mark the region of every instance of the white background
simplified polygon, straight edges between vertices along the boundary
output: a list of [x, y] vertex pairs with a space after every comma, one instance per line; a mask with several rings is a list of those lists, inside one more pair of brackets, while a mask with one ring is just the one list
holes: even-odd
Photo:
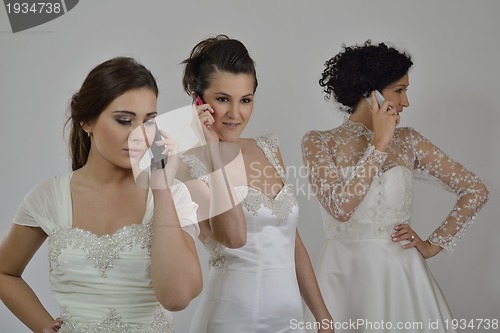
[[[370, 37], [374, 42], [388, 41], [411, 53], [415, 64], [410, 73], [409, 97], [411, 105], [402, 115], [402, 125], [414, 127], [458, 161], [477, 174], [487, 185], [491, 193], [490, 200], [451, 257], [441, 254], [429, 260], [429, 264], [448, 301], [454, 316], [459, 319], [500, 318], [500, 266], [499, 185], [500, 155], [499, 112], [500, 76], [499, 1], [440, 0], [400, 1], [381, 0], [373, 1], [334, 0], [174, 1], [85, 0], [60, 18], [24, 32], [12, 34], [4, 8], [0, 9], [0, 142], [4, 152], [0, 169], [1, 185], [0, 235], [5, 234], [24, 194], [33, 186], [53, 176], [68, 172], [70, 168], [63, 126], [70, 97], [78, 89], [89, 70], [104, 60], [121, 55], [133, 56], [152, 70], [160, 86], [159, 111], [164, 112], [189, 104], [190, 100], [181, 88], [182, 61], [199, 40], [222, 32], [244, 42], [256, 62], [259, 85], [253, 117], [245, 135], [250, 136], [272, 132], [279, 136], [284, 160], [289, 167], [299, 168], [302, 164], [300, 142], [304, 133], [311, 129], [326, 129], [339, 126], [343, 116], [332, 102], [326, 102], [317, 83], [325, 61], [341, 49], [341, 44], [361, 43]], [[422, 237], [427, 237], [441, 222], [455, 203], [455, 196], [436, 186], [417, 183], [412, 224]], [[322, 224], [316, 199], [300, 196], [301, 219], [299, 229], [314, 263], [322, 242]], [[29, 265], [24, 276], [53, 315], [58, 315], [59, 310], [51, 294], [48, 278], [45, 244]], [[0, 305], [0, 332], [29, 332], [4, 306]], [[186, 333], [197, 300], [185, 310], [175, 315], [177, 332]], [[202, 267], [206, 270], [206, 254], [199, 246]], [[298, 174], [294, 180], [300, 186], [307, 181]], [[483, 331], [468, 329], [463, 332]]]

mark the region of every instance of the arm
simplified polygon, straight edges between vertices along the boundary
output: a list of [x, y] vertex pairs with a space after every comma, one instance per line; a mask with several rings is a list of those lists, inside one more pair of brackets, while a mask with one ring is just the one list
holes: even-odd
[[[221, 147], [218, 142], [205, 147], [205, 154], [201, 153], [199, 148], [183, 156], [183, 160], [178, 177], [185, 182], [193, 200], [199, 207], [197, 211], [198, 219], [201, 232], [199, 238], [203, 243], [207, 237], [229, 248], [237, 248], [243, 246], [246, 242], [246, 222], [241, 205], [240, 200], [235, 193], [234, 184], [246, 184], [246, 174], [242, 156], [237, 145], [231, 144], [225, 144]], [[203, 162], [199, 156], [205, 155], [204, 160], [209, 162]], [[232, 160], [224, 166], [223, 160]], [[225, 174], [221, 171], [223, 165]]]
[[[153, 189], [154, 201], [153, 234], [151, 256], [151, 272], [153, 287], [160, 303], [167, 309], [171, 311], [178, 311], [183, 309], [201, 292], [202, 284], [201, 270], [194, 242], [191, 236], [182, 229], [173, 196], [178, 194], [172, 192], [171, 187], [164, 189]], [[186, 189], [185, 200], [190, 200]], [[179, 205], [190, 203], [181, 201]], [[193, 220], [196, 212], [192, 211]], [[195, 219], [192, 223], [196, 223]]]
[[[486, 202], [489, 196], [488, 190], [481, 180], [457, 162], [453, 160], [438, 148], [416, 131], [412, 129], [411, 136], [415, 158], [415, 168], [438, 179], [452, 191], [457, 194], [457, 202], [450, 213], [441, 224], [433, 233], [426, 242], [428, 247], [433, 248], [439, 247], [444, 249], [447, 253], [451, 253], [458, 239], [462, 237], [467, 229], [472, 223], [475, 216]], [[430, 251], [430, 257], [440, 251]]]
[[[326, 319], [330, 324], [333, 320], [325, 304], [319, 288], [313, 268], [307, 251], [297, 231], [295, 241], [295, 261], [296, 273], [301, 295], [317, 322], [321, 323]], [[330, 330], [324, 330], [320, 329], [319, 332], [330, 332]], [[328, 325], [329, 327], [333, 327], [332, 325]]]
[[[193, 197], [200, 207], [198, 211], [201, 232], [200, 239], [203, 243], [207, 237], [229, 248], [238, 248], [245, 245], [247, 233], [246, 222], [241, 205], [234, 191], [234, 184], [246, 184], [246, 174], [242, 156], [238, 145], [220, 142], [218, 134], [211, 126], [214, 121], [213, 115], [215, 111], [210, 105], [203, 102], [200, 95], [200, 99], [193, 103], [193, 116], [192, 127], [199, 140], [205, 161], [208, 161], [206, 166], [202, 161], [203, 175], [197, 174], [196, 177], [205, 176], [205, 184], [199, 182], [193, 186], [188, 185]], [[226, 166], [223, 161], [226, 154], [230, 157], [237, 156], [232, 154], [234, 150], [238, 152], [237, 158]], [[197, 97], [193, 92], [193, 98]], [[199, 106], [198, 102], [204, 103]]]
[[207, 236], [229, 248], [238, 248], [245, 245], [247, 233], [246, 222], [241, 205], [234, 190], [233, 183], [243, 181], [238, 179], [244, 177], [246, 182], [245, 168], [241, 152], [231, 164], [225, 166], [221, 155], [220, 144], [210, 142], [207, 146], [211, 163], [211, 170], [214, 170], [208, 174], [208, 193], [207, 197], [209, 204], [208, 228], [203, 228], [206, 232], [204, 236]]
[[388, 154], [376, 150], [373, 145], [369, 145], [364, 154], [350, 172], [345, 177], [341, 176], [327, 143], [319, 132], [315, 131], [310, 131], [303, 137], [302, 144], [302, 151], [304, 162], [309, 174], [309, 180], [322, 206], [336, 219], [343, 222], [348, 221], [353, 213], [364, 198], [375, 176], [379, 173]]
[[41, 333], [47, 328], [54, 326], [54, 320], [41, 303], [33, 291], [23, 279], [22, 275], [27, 265], [33, 256], [44, 242], [47, 236], [40, 227], [30, 227], [13, 224], [5, 237], [0, 244], [0, 298], [11, 311], [18, 318], [28, 327], [34, 332]]

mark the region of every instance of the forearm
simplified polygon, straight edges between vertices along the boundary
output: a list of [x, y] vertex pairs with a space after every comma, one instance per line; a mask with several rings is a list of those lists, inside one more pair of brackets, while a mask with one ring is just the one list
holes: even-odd
[[53, 324], [54, 320], [52, 317], [43, 306], [33, 291], [25, 281], [20, 277], [1, 274], [0, 277], [0, 298], [9, 310], [22, 322], [35, 333], [42, 333], [43, 329], [49, 327]]
[[186, 307], [192, 299], [198, 295], [201, 290], [202, 280], [200, 267], [194, 243], [188, 234], [181, 228], [178, 216], [172, 199], [172, 195], [169, 189], [154, 191], [154, 201], [155, 207], [153, 225], [153, 234], [151, 254], [151, 275], [154, 289], [158, 299], [163, 306], [172, 311], [177, 311]]
[[332, 317], [325, 304], [319, 288], [310, 258], [297, 232], [296, 236], [295, 255], [296, 274], [301, 295], [304, 301], [317, 321], [320, 322], [325, 319], [332, 320]]
[[246, 222], [239, 199], [234, 190], [233, 181], [231, 176], [232, 172], [228, 175], [220, 155], [219, 146], [212, 144], [208, 147], [210, 155], [212, 171], [209, 175], [210, 207], [209, 223], [212, 231], [212, 238], [218, 242], [230, 248], [237, 248], [245, 245], [247, 231], [246, 226]]
[[310, 154], [305, 162], [308, 169], [310, 182], [313, 186], [319, 201], [326, 210], [330, 214], [339, 221], [344, 222], [349, 220], [354, 212], [365, 197], [375, 177], [379, 175], [382, 166], [388, 154], [377, 151], [373, 146], [368, 147], [363, 156], [352, 168], [348, 174], [343, 175], [336, 165], [330, 162], [321, 162], [333, 157], [325, 154], [317, 158], [312, 158]]

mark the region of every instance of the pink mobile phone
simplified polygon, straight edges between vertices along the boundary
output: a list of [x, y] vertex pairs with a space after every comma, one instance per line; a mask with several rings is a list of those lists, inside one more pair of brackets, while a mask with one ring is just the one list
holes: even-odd
[[196, 105], [201, 105], [205, 104], [205, 103], [199, 94], [196, 93], [196, 95], [195, 99]]

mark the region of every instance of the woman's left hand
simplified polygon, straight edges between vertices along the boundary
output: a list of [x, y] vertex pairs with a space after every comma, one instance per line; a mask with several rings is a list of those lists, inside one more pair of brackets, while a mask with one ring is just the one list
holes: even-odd
[[152, 165], [151, 170], [151, 174], [150, 185], [152, 189], [164, 189], [171, 186], [177, 172], [179, 165], [179, 156], [180, 150], [178, 142], [173, 139], [171, 135], [161, 129], [160, 131], [163, 138], [164, 139], [151, 143], [164, 148], [162, 154], [167, 158], [167, 162], [164, 169], [160, 169]]
[[63, 323], [62, 319], [60, 318], [56, 318], [51, 326], [47, 328], [43, 329], [43, 333], [54, 333], [58, 332], [61, 327]]
[[426, 240], [422, 240], [414, 230], [407, 224], [400, 224], [395, 227], [396, 232], [394, 232], [391, 236], [393, 242], [398, 242], [403, 240], [407, 240], [409, 242], [401, 246], [403, 249], [407, 249], [415, 247], [425, 259], [427, 259], [434, 256], [442, 250], [442, 248], [438, 246], [432, 244]]

